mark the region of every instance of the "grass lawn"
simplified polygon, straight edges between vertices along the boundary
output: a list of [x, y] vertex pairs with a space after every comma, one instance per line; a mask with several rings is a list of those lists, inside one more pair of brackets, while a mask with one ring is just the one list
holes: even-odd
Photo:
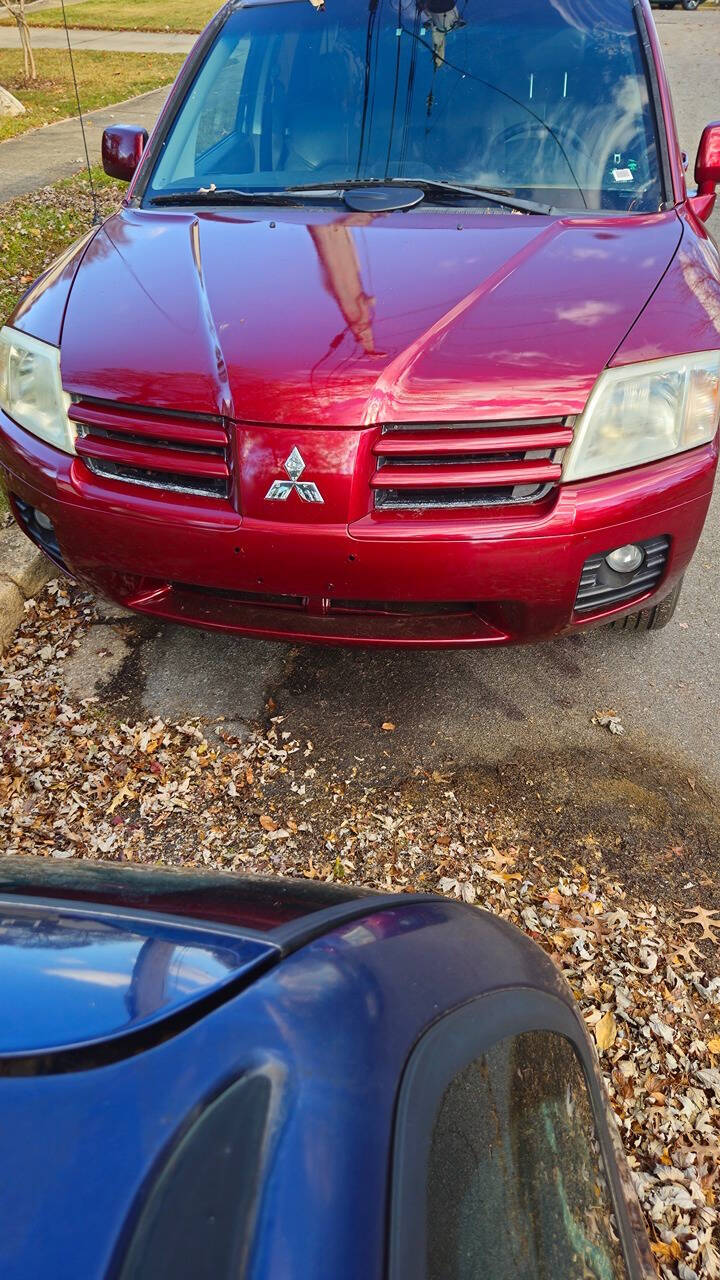
[[[23, 76], [22, 56], [19, 50], [0, 50], [0, 82], [26, 106], [26, 114], [20, 117], [0, 117], [0, 142], [32, 128], [74, 116], [77, 111], [68, 56], [65, 50], [35, 50], [39, 81], [30, 85]], [[133, 54], [99, 51], [76, 51], [75, 61], [84, 112], [108, 105], [172, 82], [183, 60], [180, 54]]]
[[[0, 205], [0, 326], [5, 320], [26, 288], [52, 261], [59, 253], [83, 234], [92, 224], [92, 210], [87, 175], [78, 175], [61, 181], [55, 185]], [[111, 181], [99, 168], [94, 168], [93, 174], [103, 214], [108, 215], [119, 203], [127, 185]], [[5, 512], [4, 502], [0, 494], [0, 523]]]
[[[176, 0], [123, 0], [123, 4], [117, 4], [115, 0], [82, 0], [84, 2], [67, 6], [68, 25], [87, 28], [185, 32], [199, 32], [222, 5], [223, 0]], [[40, 26], [63, 26], [62, 11], [59, 7], [36, 11], [29, 20], [32, 24]]]

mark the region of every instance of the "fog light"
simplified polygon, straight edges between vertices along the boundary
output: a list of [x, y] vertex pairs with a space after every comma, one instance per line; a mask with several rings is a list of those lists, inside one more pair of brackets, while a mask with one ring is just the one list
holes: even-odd
[[636, 572], [642, 564], [645, 558], [643, 549], [635, 544], [628, 544], [611, 551], [605, 558], [607, 565], [615, 572], [627, 574]]
[[41, 529], [48, 531], [53, 531], [53, 526], [51, 520], [44, 513], [37, 509], [34, 509], [33, 513], [35, 522]]

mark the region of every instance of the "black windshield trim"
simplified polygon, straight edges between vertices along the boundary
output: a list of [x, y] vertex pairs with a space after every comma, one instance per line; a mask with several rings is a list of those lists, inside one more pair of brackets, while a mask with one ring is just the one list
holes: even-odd
[[662, 196], [661, 209], [672, 207], [677, 203], [675, 196], [669, 152], [668, 140], [657, 69], [654, 53], [641, 0], [633, 0], [633, 15], [640, 44], [643, 64], [648, 84], [650, 88], [649, 101], [657, 151], [658, 167]]

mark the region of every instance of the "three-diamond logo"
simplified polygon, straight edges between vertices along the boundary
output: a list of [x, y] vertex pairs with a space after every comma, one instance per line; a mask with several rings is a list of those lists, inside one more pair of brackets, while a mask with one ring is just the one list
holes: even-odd
[[316, 484], [310, 481], [304, 481], [300, 478], [307, 467], [297, 447], [294, 447], [284, 464], [284, 470], [289, 478], [276, 480], [271, 485], [266, 495], [266, 500], [277, 501], [286, 501], [294, 489], [303, 501], [322, 504], [324, 500]]

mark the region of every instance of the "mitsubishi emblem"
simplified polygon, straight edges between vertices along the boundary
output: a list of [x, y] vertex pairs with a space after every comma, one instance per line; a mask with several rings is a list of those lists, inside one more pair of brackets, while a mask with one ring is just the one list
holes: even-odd
[[294, 447], [284, 464], [284, 470], [289, 478], [276, 480], [271, 485], [266, 495], [266, 500], [279, 501], [286, 501], [294, 489], [298, 495], [303, 501], [313, 503], [323, 503], [323, 498], [316, 484], [310, 481], [302, 481], [300, 478], [304, 471], [306, 465], [297, 447]]

